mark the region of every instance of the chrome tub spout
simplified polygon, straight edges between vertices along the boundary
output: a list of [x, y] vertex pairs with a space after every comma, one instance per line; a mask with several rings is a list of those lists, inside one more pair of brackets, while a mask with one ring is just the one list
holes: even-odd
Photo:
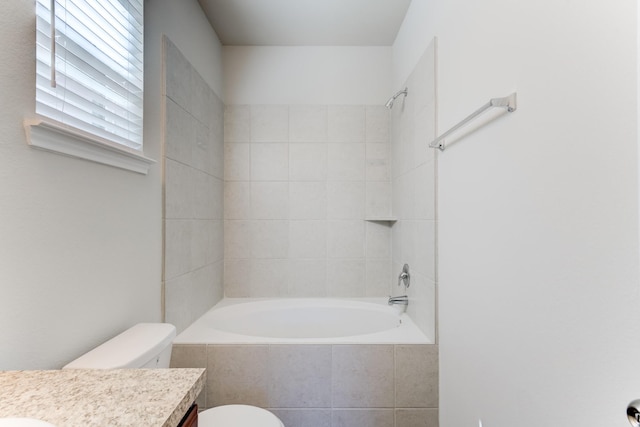
[[399, 296], [389, 297], [388, 301], [388, 305], [408, 305], [408, 296], [406, 295], [402, 295], [404, 296]]

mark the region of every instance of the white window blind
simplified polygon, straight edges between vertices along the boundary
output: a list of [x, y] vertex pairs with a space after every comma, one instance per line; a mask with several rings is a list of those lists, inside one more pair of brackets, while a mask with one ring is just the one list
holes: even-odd
[[[37, 40], [36, 113], [40, 115], [104, 139], [138, 150], [142, 150], [143, 107], [143, 0], [36, 0]], [[52, 8], [55, 15], [55, 25], [52, 29]], [[55, 35], [55, 46], [52, 46], [52, 31]]]

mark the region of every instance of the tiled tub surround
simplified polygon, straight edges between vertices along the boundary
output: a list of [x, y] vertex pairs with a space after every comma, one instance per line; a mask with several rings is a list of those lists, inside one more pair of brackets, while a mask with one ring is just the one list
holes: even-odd
[[289, 427], [438, 427], [438, 345], [372, 344], [228, 345], [202, 344], [192, 345], [180, 344], [173, 347], [171, 367], [207, 367], [207, 383], [197, 402], [203, 408], [235, 403], [250, 404], [270, 409]]
[[224, 216], [225, 220], [225, 296], [230, 297], [359, 297], [388, 295], [391, 281], [391, 231], [388, 223], [365, 221], [366, 218], [389, 217], [391, 213], [391, 194], [389, 144], [389, 112], [382, 106], [290, 105], [235, 105], [226, 107], [224, 120], [225, 162]]
[[[415, 322], [432, 340], [436, 340], [436, 236], [436, 179], [437, 151], [427, 146], [435, 137], [436, 98], [435, 93], [435, 72], [436, 48], [435, 39], [429, 46], [405, 83], [409, 93], [405, 99], [397, 99], [391, 112], [391, 130], [393, 213], [398, 218], [392, 229], [392, 271], [397, 276], [405, 262], [411, 266], [411, 285], [407, 292], [410, 302], [407, 311]], [[394, 286], [393, 292], [398, 293], [403, 290]]]
[[163, 274], [165, 321], [174, 324], [180, 332], [216, 303], [223, 296], [223, 189], [224, 169], [223, 120], [224, 108], [221, 101], [171, 41], [164, 37], [165, 90], [163, 96], [165, 113], [164, 174], [164, 267]]

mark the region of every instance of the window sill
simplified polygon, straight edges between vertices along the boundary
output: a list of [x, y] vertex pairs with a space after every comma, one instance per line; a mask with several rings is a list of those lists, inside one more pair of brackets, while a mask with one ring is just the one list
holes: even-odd
[[55, 153], [86, 160], [146, 175], [150, 167], [156, 161], [146, 157], [139, 151], [122, 146], [51, 120], [44, 120], [40, 118], [25, 120], [24, 125], [27, 137], [27, 142], [31, 147]]

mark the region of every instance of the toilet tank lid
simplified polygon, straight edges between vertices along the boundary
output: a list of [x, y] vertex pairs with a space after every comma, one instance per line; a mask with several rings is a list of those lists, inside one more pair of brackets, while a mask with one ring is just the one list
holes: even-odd
[[166, 323], [139, 323], [97, 347], [63, 367], [63, 369], [106, 369], [129, 368], [138, 368], [142, 366], [154, 357], [158, 355], [167, 347], [171, 345], [176, 333], [176, 326]]

